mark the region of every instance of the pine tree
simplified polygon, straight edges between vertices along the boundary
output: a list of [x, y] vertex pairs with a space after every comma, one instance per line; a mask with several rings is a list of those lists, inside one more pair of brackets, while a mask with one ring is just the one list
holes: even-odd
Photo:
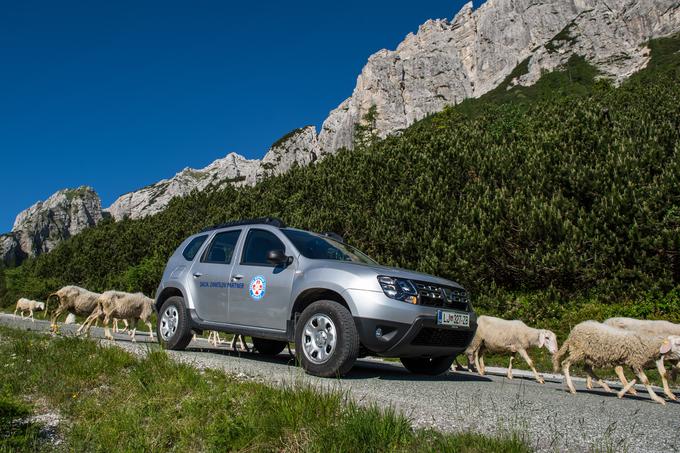
[[364, 149], [373, 145], [378, 141], [377, 124], [378, 113], [376, 105], [372, 105], [363, 117], [361, 121], [355, 124], [354, 143], [355, 148]]

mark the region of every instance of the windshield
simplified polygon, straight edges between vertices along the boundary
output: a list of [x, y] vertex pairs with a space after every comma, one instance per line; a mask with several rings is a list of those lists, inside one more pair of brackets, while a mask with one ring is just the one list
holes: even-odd
[[312, 259], [325, 259], [341, 261], [347, 261], [372, 265], [377, 265], [378, 263], [359, 250], [353, 247], [327, 237], [299, 230], [282, 229], [282, 231], [304, 257]]

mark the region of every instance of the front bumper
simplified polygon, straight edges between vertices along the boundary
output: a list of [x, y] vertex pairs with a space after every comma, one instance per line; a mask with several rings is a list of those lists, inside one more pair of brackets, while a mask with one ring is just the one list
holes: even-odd
[[[470, 327], [463, 328], [449, 327], [437, 325], [436, 317], [427, 315], [417, 317], [412, 324], [394, 322], [378, 319], [355, 317], [355, 321], [362, 345], [369, 354], [388, 357], [435, 357], [456, 355], [464, 351], [472, 340], [477, 327], [475, 313], [470, 313]], [[376, 335], [377, 329], [380, 329], [381, 335]]]

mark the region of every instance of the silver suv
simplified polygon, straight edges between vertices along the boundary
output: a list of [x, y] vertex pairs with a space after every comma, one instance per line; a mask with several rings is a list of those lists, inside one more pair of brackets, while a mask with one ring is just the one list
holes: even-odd
[[207, 229], [186, 239], [170, 258], [157, 291], [158, 337], [167, 349], [183, 349], [190, 343], [193, 332], [212, 330], [252, 336], [254, 347], [262, 354], [278, 355], [289, 342], [294, 342], [297, 360], [308, 373], [326, 377], [342, 375], [349, 371], [357, 358], [369, 355], [400, 358], [404, 366], [414, 373], [436, 375], [448, 370], [456, 356], [468, 346], [476, 330], [476, 318], [469, 301], [469, 294], [455, 282], [425, 274], [381, 265], [334, 234], [320, 234], [286, 227], [280, 220], [268, 218], [233, 222]]

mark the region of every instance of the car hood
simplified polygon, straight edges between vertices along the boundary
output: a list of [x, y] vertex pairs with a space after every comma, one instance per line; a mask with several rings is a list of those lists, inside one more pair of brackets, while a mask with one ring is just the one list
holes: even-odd
[[338, 261], [328, 260], [333, 261], [334, 267], [345, 267], [346, 270], [349, 267], [353, 267], [358, 271], [362, 273], [375, 272], [375, 275], [383, 275], [398, 278], [430, 282], [442, 285], [455, 287], [463, 289], [461, 285], [456, 282], [428, 274], [400, 268], [378, 265], [342, 261]]

